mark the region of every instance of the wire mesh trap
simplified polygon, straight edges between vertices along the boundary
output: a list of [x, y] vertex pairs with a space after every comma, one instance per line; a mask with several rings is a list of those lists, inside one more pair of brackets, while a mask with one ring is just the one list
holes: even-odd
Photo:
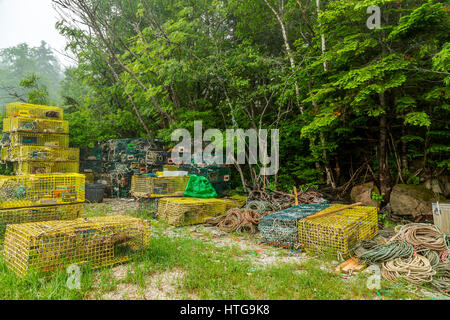
[[190, 177], [154, 177], [145, 175], [137, 176], [136, 175], [132, 177], [131, 189], [131, 193], [133, 197], [139, 198], [168, 197], [183, 196]]
[[55, 162], [79, 162], [79, 149], [77, 148], [51, 147], [39, 146], [20, 146], [16, 147], [2, 148], [1, 156], [1, 160], [5, 161], [14, 162], [28, 162], [32, 161]]
[[35, 118], [57, 120], [63, 120], [63, 109], [58, 107], [51, 106], [37, 105], [25, 103], [19, 103], [11, 103], [6, 106], [6, 117], [18, 117]]
[[0, 238], [3, 238], [6, 230], [7, 225], [32, 222], [37, 222], [55, 220], [73, 220], [81, 217], [84, 209], [83, 204], [79, 203], [78, 204], [60, 205], [14, 209], [0, 210]]
[[3, 118], [3, 132], [22, 132], [45, 133], [50, 133], [69, 134], [69, 125], [68, 121], [60, 120], [36, 119], [32, 118], [16, 117], [10, 118]]
[[33, 175], [11, 176], [0, 176], [0, 209], [29, 207], [34, 206], [64, 204], [77, 203], [85, 201], [85, 175], [73, 173], [71, 174], [45, 174]]
[[[345, 210], [309, 220], [305, 219], [299, 221], [299, 233], [298, 235], [300, 247], [315, 252], [320, 252], [337, 253], [343, 256], [348, 256], [351, 248], [355, 246], [359, 241], [372, 239], [378, 232], [378, 225], [376, 213], [376, 209], [372, 207], [354, 207]], [[327, 208], [320, 212], [324, 212], [338, 209], [344, 205], [335, 205]], [[375, 222], [373, 221], [375, 216]]]
[[93, 268], [96, 268], [128, 261], [133, 255], [149, 247], [150, 233], [150, 225], [148, 221], [142, 219], [120, 215], [90, 218], [81, 218], [70, 221], [51, 221], [8, 225], [4, 243], [4, 258], [6, 265], [18, 275], [23, 276], [33, 270], [44, 272], [73, 264], [86, 264]]
[[11, 133], [3, 134], [2, 139], [2, 145], [5, 146], [17, 147], [22, 146], [36, 146], [59, 147], [69, 147], [69, 135], [65, 134], [34, 133], [22, 132], [13, 132]]
[[14, 163], [14, 169], [15, 173], [19, 175], [30, 174], [40, 174], [63, 173], [79, 173], [79, 162], [20, 162], [18, 163]]
[[239, 200], [227, 199], [210, 199], [188, 198], [178, 198], [160, 198], [158, 205], [157, 218], [171, 225], [177, 226], [199, 224], [204, 223], [206, 219], [210, 219], [225, 214], [227, 210], [238, 207], [240, 203]]
[[262, 242], [275, 246], [281, 247], [292, 248], [296, 247], [298, 244], [298, 237], [299, 221], [304, 218], [329, 207], [329, 204], [304, 204], [296, 206], [262, 217], [259, 222], [258, 227], [260, 233]]

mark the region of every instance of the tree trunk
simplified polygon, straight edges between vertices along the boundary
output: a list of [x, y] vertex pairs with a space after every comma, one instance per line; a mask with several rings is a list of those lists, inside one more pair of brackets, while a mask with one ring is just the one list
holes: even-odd
[[[384, 204], [386, 204], [390, 201], [391, 185], [391, 177], [388, 163], [387, 154], [387, 141], [388, 137], [387, 128], [387, 118], [386, 113], [381, 115], [379, 127], [380, 131], [379, 142], [379, 175], [380, 191], [385, 194], [384, 199]], [[380, 102], [383, 107], [385, 107], [385, 94], [381, 92], [380, 97]]]
[[[266, 4], [271, 10], [274, 14], [280, 25], [282, 33], [284, 43], [286, 51], [287, 51], [288, 57], [292, 71], [295, 72], [296, 70], [296, 66], [293, 53], [289, 43], [287, 30], [286, 25], [284, 21], [284, 0], [282, 0], [280, 8], [280, 12], [276, 11], [274, 7], [267, 1], [269, 0], [264, 0]], [[304, 110], [303, 106], [300, 100], [300, 93], [298, 85], [295, 79], [295, 89], [297, 104], [301, 113], [303, 114]]]

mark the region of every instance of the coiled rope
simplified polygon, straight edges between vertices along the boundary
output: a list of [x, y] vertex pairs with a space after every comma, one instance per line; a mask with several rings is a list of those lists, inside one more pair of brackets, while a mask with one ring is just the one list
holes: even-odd
[[270, 202], [265, 201], [261, 200], [252, 200], [254, 201], [250, 201], [245, 205], [245, 209], [249, 210], [253, 210], [258, 212], [259, 214], [263, 214], [266, 212], [271, 211], [275, 211], [275, 209]]
[[450, 294], [450, 264], [448, 263], [441, 263], [434, 267], [435, 272], [436, 270], [436, 275], [431, 283], [431, 285], [437, 289], [438, 290], [446, 294]]
[[375, 263], [384, 262], [392, 260], [399, 258], [409, 258], [413, 256], [414, 250], [412, 245], [408, 243], [404, 242], [395, 242], [384, 244], [378, 243], [374, 241], [365, 241], [362, 245], [369, 250], [359, 255], [360, 260], [371, 264]]
[[412, 257], [406, 258], [399, 258], [389, 261], [383, 263], [381, 271], [383, 277], [390, 281], [394, 281], [401, 277], [406, 279], [409, 282], [417, 284], [419, 283], [432, 282], [433, 276], [437, 273], [432, 267], [429, 260], [425, 257], [421, 255], [417, 254]]
[[231, 232], [236, 232], [240, 233], [244, 232], [255, 233], [258, 231], [257, 226], [262, 215], [254, 210], [250, 210], [233, 208], [228, 210], [225, 215], [220, 216], [216, 218], [206, 220], [206, 223], [217, 226], [221, 230], [228, 233]]
[[447, 250], [446, 237], [444, 233], [440, 231], [437, 227], [431, 225], [425, 224], [416, 224], [412, 224], [404, 225], [399, 228], [397, 227], [394, 229], [398, 232], [387, 242], [390, 243], [396, 241], [405, 241], [411, 244], [418, 253], [427, 249], [431, 250], [440, 251]]

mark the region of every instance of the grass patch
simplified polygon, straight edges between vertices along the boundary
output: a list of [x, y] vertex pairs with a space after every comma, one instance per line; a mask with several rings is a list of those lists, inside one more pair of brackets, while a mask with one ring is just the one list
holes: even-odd
[[[367, 289], [366, 282], [370, 274], [360, 273], [351, 277], [332, 272], [334, 267], [331, 261], [334, 257], [327, 255], [306, 260], [301, 263], [281, 262], [274, 265], [263, 265], [258, 263], [260, 253], [241, 249], [238, 245], [218, 247], [212, 242], [212, 236], [200, 228], [199, 233], [208, 241], [202, 241], [191, 237], [190, 228], [175, 228], [152, 220], [152, 237], [149, 249], [134, 257], [132, 261], [122, 265], [94, 270], [82, 267], [81, 290], [70, 290], [67, 285], [69, 275], [63, 270], [58, 270], [49, 275], [33, 273], [22, 280], [7, 268], [2, 257], [0, 257], [0, 299], [99, 299], [114, 296], [124, 299], [151, 296], [152, 291], [160, 291], [169, 299], [230, 299], [271, 300], [284, 299], [291, 300], [308, 299], [312, 300], [323, 299], [337, 300], [350, 299], [425, 299], [404, 283], [392, 283], [382, 280], [382, 290], [378, 292]], [[109, 213], [108, 205], [87, 205], [86, 216], [105, 215]], [[289, 256], [289, 250], [278, 249], [280, 258]], [[255, 244], [255, 235], [245, 238]], [[173, 274], [180, 276], [168, 282]], [[142, 215], [140, 211], [132, 215]]]

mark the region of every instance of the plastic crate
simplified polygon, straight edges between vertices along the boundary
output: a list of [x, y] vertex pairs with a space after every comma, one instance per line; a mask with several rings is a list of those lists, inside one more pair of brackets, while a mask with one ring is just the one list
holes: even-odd
[[37, 105], [25, 103], [21, 103], [15, 102], [17, 103], [11, 103], [6, 106], [6, 117], [16, 117], [35, 118], [57, 120], [63, 120], [63, 109], [58, 107], [51, 106]]
[[69, 125], [68, 121], [60, 120], [36, 119], [30, 118], [16, 117], [11, 118], [3, 118], [3, 132], [22, 132], [45, 133], [50, 133], [69, 134]]
[[83, 204], [79, 203], [78, 204], [60, 205], [14, 209], [0, 210], [0, 238], [3, 238], [7, 225], [12, 224], [58, 220], [72, 220], [81, 217], [84, 211]]
[[53, 162], [79, 162], [79, 149], [77, 148], [46, 147], [36, 146], [21, 146], [17, 147], [2, 148], [1, 157], [2, 161], [17, 162], [32, 162], [36, 161]]
[[63, 173], [79, 173], [79, 162], [19, 162], [14, 164], [14, 169], [15, 173], [20, 175], [27, 174], [40, 174]]
[[159, 200], [158, 207], [157, 218], [171, 225], [178, 226], [204, 223], [206, 219], [213, 218], [225, 214], [228, 209], [238, 207], [238, 202], [231, 199], [206, 199], [173, 197], [175, 198], [162, 198]]
[[298, 245], [298, 224], [301, 219], [316, 213], [330, 206], [329, 204], [304, 204], [295, 206], [266, 216], [260, 219], [258, 227], [261, 235], [261, 240], [267, 244], [279, 247], [293, 248]]
[[163, 197], [167, 197], [184, 196], [184, 192], [190, 177], [154, 177], [142, 175], [143, 176], [133, 176], [131, 186], [131, 193], [133, 197], [140, 198]]
[[[6, 134], [2, 136], [9, 135], [9, 144], [11, 147], [26, 146], [36, 146], [59, 147], [69, 147], [69, 135], [65, 134], [54, 134], [36, 133], [15, 132]], [[2, 139], [4, 144], [5, 139]]]
[[0, 209], [19, 208], [46, 205], [66, 204], [84, 202], [85, 200], [85, 175], [72, 173], [73, 174], [45, 174], [33, 175], [11, 176], [0, 176]]
[[22, 277], [32, 271], [48, 272], [63, 267], [74, 264], [86, 264], [93, 268], [111, 265], [128, 261], [132, 254], [139, 252], [149, 247], [150, 233], [150, 226], [148, 221], [123, 215], [89, 218], [82, 218], [70, 221], [52, 221], [10, 225], [7, 228], [4, 245], [4, 258], [6, 265], [18, 275]]

